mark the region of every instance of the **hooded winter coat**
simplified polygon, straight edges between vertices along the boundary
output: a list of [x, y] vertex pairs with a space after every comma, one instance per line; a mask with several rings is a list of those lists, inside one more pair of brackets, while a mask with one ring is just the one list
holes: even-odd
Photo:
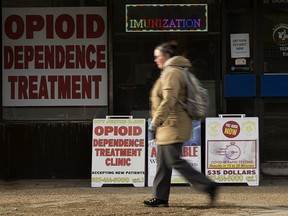
[[186, 84], [180, 67], [191, 67], [190, 61], [182, 56], [175, 56], [165, 61], [161, 75], [155, 83], [151, 91], [150, 97], [151, 107], [151, 113], [152, 119], [151, 123], [158, 125], [155, 136], [156, 142], [157, 144], [161, 145], [178, 143], [182, 143], [187, 141], [190, 139], [192, 131], [192, 120], [184, 109], [182, 105], [177, 101], [179, 100], [184, 101], [186, 94]]

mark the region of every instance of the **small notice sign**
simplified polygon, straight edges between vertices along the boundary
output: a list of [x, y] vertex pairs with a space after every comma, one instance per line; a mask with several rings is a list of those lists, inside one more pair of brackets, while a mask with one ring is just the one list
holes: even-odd
[[235, 59], [235, 65], [246, 65], [246, 59]]
[[93, 122], [92, 155], [92, 162], [91, 183], [92, 187], [100, 187], [104, 184], [132, 184], [137, 187], [144, 186], [145, 178], [145, 119], [134, 119], [131, 117], [128, 119], [120, 119], [107, 117], [106, 119], [94, 119]]
[[231, 58], [250, 58], [250, 49], [249, 38], [249, 34], [245, 33], [241, 33], [243, 34], [232, 34], [230, 35], [231, 45]]

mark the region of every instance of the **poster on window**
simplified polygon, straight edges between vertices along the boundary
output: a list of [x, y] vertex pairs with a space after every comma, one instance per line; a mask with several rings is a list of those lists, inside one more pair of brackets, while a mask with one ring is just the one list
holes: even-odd
[[92, 161], [91, 184], [92, 187], [102, 187], [103, 184], [132, 184], [136, 187], [143, 187], [145, 182], [145, 131], [146, 119], [135, 119], [131, 118], [127, 119], [121, 119], [108, 117], [105, 119], [93, 119], [92, 156]]
[[[183, 144], [182, 151], [182, 158], [186, 160], [190, 165], [198, 171], [201, 172], [201, 121], [195, 120], [193, 120], [193, 130], [192, 134], [191, 139]], [[157, 148], [155, 140], [153, 134], [152, 134], [148, 132], [148, 185], [149, 187], [153, 186], [153, 182], [155, 177], [157, 164], [156, 160]], [[171, 182], [173, 184], [179, 184], [186, 183], [187, 185], [187, 181], [183, 178], [181, 174], [174, 169], [173, 169], [172, 173]], [[150, 123], [151, 119], [149, 119], [148, 124]]]
[[48, 8], [2, 8], [2, 90], [3, 106], [78, 106], [107, 106], [107, 22], [106, 7], [58, 7]]
[[232, 34], [230, 35], [231, 51], [231, 58], [250, 58], [250, 49], [249, 38], [249, 34], [247, 33], [243, 33], [239, 34]]
[[226, 118], [219, 117], [221, 118], [206, 118], [206, 175], [215, 182], [222, 183], [246, 183], [250, 186], [259, 186], [259, 152], [258, 117], [240, 117]]

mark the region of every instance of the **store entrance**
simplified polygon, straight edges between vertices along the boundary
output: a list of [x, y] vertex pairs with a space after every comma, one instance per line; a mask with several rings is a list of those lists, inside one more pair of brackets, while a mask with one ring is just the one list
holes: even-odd
[[[288, 88], [287, 90], [288, 75], [288, 3], [284, 1], [280, 2], [274, 1], [263, 1], [263, 16], [261, 20], [263, 28], [263, 72], [260, 77], [261, 97], [263, 101], [263, 133], [264, 131], [263, 139], [265, 155], [262, 157], [268, 162], [285, 162], [287, 167], [288, 157], [288, 147], [287, 143], [288, 137], [287, 129], [288, 125], [288, 114], [287, 110], [288, 104]], [[285, 171], [286, 176], [288, 173]], [[281, 173], [284, 175], [284, 171]]]

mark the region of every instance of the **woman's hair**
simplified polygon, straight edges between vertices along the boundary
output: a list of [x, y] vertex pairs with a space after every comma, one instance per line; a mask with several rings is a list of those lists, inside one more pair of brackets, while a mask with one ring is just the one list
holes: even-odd
[[177, 51], [177, 44], [173, 43], [163, 43], [161, 44], [155, 47], [157, 48], [154, 49], [157, 49], [164, 54], [169, 54], [170, 56], [171, 57], [176, 56], [178, 54]]

